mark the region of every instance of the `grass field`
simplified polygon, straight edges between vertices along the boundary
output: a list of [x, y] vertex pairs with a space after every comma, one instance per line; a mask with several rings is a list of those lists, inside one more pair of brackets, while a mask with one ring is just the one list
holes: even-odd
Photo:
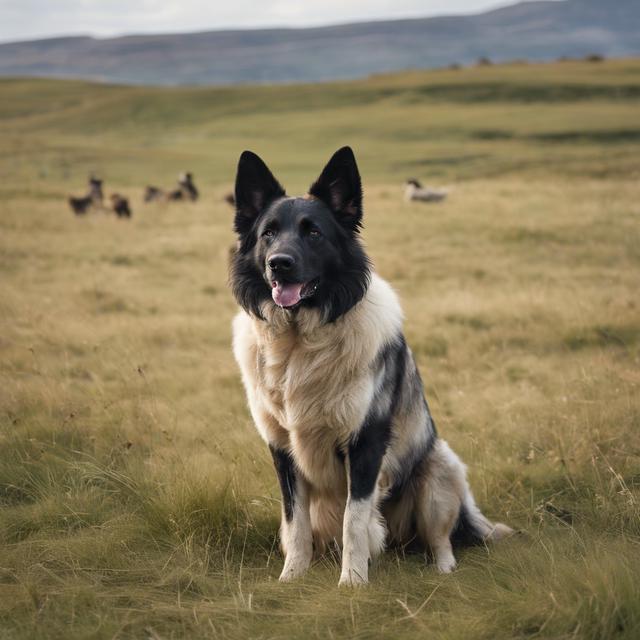
[[[214, 89], [117, 87], [64, 81], [4, 79], [0, 90], [0, 638], [485, 638], [639, 638], [640, 627], [640, 60], [598, 64], [510, 65], [454, 71], [415, 72], [333, 85]], [[251, 424], [230, 346], [230, 322], [236, 307], [226, 286], [232, 212], [221, 198], [230, 189], [237, 156], [246, 147], [261, 154], [292, 193], [303, 192], [337, 146], [353, 145], [365, 180], [365, 241], [378, 271], [400, 292], [406, 314], [406, 333], [418, 360], [439, 430], [467, 463], [477, 500], [488, 515], [523, 530], [524, 534], [496, 547], [461, 551], [459, 571], [442, 577], [420, 556], [389, 552], [375, 565], [367, 589], [338, 589], [339, 559], [325, 556], [300, 582], [281, 586], [276, 580], [283, 561], [276, 546], [280, 496], [268, 453]], [[90, 169], [105, 177], [106, 189], [130, 196], [135, 217], [125, 222], [99, 212], [77, 220], [64, 203], [67, 193], [82, 193]], [[192, 169], [203, 198], [196, 204], [142, 205], [142, 189], [147, 182], [169, 186], [184, 169]], [[432, 207], [402, 203], [401, 182], [410, 175], [453, 189], [448, 201]]]

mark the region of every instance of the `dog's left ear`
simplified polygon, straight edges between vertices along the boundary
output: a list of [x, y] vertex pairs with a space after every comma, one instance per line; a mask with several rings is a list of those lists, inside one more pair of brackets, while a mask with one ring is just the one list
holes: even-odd
[[362, 215], [362, 192], [361, 181], [354, 154], [350, 147], [346, 146], [335, 152], [323, 170], [320, 176], [310, 188], [309, 193], [318, 198], [328, 205], [343, 225], [353, 231], [357, 231], [361, 225]]

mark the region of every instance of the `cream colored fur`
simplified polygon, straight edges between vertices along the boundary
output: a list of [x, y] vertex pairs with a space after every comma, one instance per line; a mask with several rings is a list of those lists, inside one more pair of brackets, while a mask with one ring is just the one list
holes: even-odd
[[282, 516], [280, 534], [282, 547], [285, 554], [285, 562], [280, 577], [280, 581], [290, 581], [302, 575], [311, 564], [313, 553], [313, 545], [309, 503], [309, 487], [306, 481], [296, 483], [294, 508], [294, 514], [292, 520], [288, 522], [283, 512]]

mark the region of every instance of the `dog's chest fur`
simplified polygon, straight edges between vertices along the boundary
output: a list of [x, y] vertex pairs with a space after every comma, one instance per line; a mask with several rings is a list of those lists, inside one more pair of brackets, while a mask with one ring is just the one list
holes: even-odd
[[400, 315], [391, 322], [380, 316], [376, 299], [381, 292], [396, 298], [385, 283], [376, 278], [371, 286], [366, 299], [336, 323], [324, 324], [318, 322], [313, 313], [299, 313], [294, 321], [279, 309], [267, 322], [251, 318], [243, 312], [237, 317], [234, 326], [234, 350], [242, 371], [252, 413], [258, 429], [265, 440], [288, 448], [300, 469], [311, 483], [319, 489], [331, 489], [344, 478], [344, 465], [341, 457], [351, 436], [363, 423], [373, 397], [375, 372], [372, 365], [383, 343], [396, 332], [401, 320]]
[[340, 456], [351, 434], [364, 420], [372, 392], [372, 378], [367, 366], [360, 362], [352, 362], [350, 368], [341, 364], [350, 357], [349, 348], [335, 331], [312, 337], [302, 336], [294, 325], [288, 330], [258, 341], [257, 377], [259, 381], [256, 391], [267, 409], [276, 419], [279, 425], [288, 432], [289, 445], [297, 464], [314, 485], [327, 488], [341, 479], [342, 460]]

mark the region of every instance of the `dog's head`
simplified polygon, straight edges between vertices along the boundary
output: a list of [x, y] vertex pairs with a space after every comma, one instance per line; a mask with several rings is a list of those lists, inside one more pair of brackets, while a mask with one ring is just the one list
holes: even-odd
[[360, 176], [352, 150], [344, 146], [335, 153], [305, 197], [287, 197], [284, 189], [261, 159], [250, 151], [244, 151], [239, 160], [235, 191], [236, 213], [234, 226], [239, 238], [238, 248], [232, 260], [231, 283], [235, 297], [245, 310], [262, 318], [264, 305], [275, 305], [293, 313], [302, 308], [318, 308], [324, 321], [332, 322], [351, 308], [363, 297], [369, 282], [369, 263], [357, 236], [362, 223], [362, 193]]

